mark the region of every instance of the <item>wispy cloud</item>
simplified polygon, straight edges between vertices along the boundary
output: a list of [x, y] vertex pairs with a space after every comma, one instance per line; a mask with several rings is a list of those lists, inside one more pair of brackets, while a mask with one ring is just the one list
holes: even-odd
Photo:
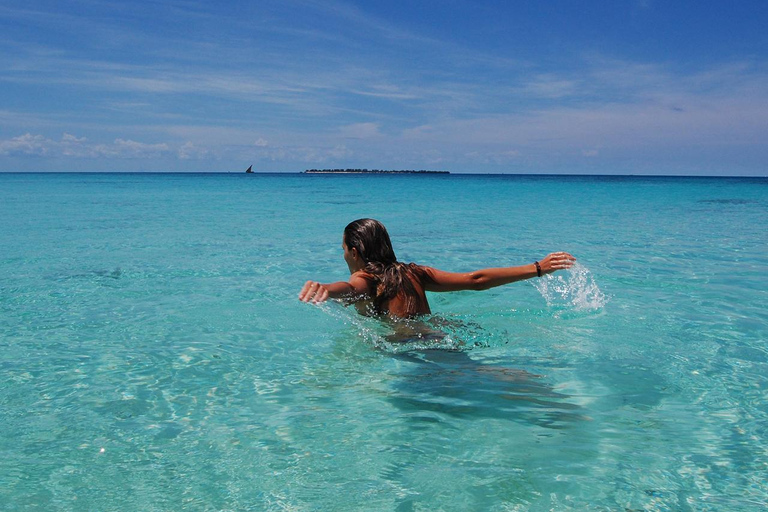
[[[306, 0], [249, 4], [239, 7], [178, 0], [158, 3], [82, 2], [77, 10], [54, 6], [29, 8], [14, 0], [0, 8], [10, 32], [0, 40], [0, 94], [13, 100], [0, 113], [0, 155], [90, 159], [107, 158], [162, 159], [167, 163], [253, 158], [287, 163], [337, 159], [417, 162], [498, 165], [537, 161], [544, 165], [558, 154], [598, 161], [630, 151], [645, 151], [660, 155], [702, 148], [704, 154], [726, 146], [750, 147], [751, 155], [765, 155], [762, 142], [767, 136], [768, 64], [758, 55], [679, 66], [673, 62], [622, 58], [618, 52], [601, 54], [564, 46], [560, 55], [537, 60], [533, 50], [517, 55], [483, 43], [487, 38], [508, 36], [475, 32], [474, 37], [453, 37], [453, 33], [414, 23], [399, 23], [396, 16], [351, 2]], [[79, 134], [72, 139], [58, 136], [63, 132]]]
[[339, 130], [341, 136], [348, 139], [366, 139], [380, 136], [379, 127], [377, 123], [356, 123], [351, 125], [341, 127]]
[[561, 99], [579, 94], [579, 89], [581, 85], [580, 80], [570, 78], [565, 78], [552, 74], [538, 75], [529, 80], [525, 81], [518, 86], [510, 88], [510, 93], [516, 96], [522, 97], [553, 99]]
[[149, 144], [131, 140], [115, 139], [111, 144], [91, 143], [84, 137], [77, 137], [68, 133], [63, 134], [60, 140], [53, 140], [40, 135], [26, 134], [6, 140], [0, 140], [0, 155], [13, 156], [21, 155], [42, 157], [95, 158], [154, 158], [169, 152], [170, 148], [166, 143], [154, 144]]

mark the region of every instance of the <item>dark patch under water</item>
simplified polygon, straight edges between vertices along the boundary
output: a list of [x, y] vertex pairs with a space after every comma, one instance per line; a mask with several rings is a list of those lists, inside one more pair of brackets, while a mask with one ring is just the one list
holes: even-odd
[[755, 204], [757, 201], [753, 200], [743, 199], [736, 199], [730, 198], [732, 199], [706, 199], [697, 201], [700, 203], [714, 204], [731, 205]]

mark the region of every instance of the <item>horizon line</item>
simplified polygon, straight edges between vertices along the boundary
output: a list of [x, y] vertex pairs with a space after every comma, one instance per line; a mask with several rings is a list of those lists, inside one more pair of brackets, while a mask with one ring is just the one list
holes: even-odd
[[401, 172], [377, 173], [307, 173], [303, 171], [255, 171], [248, 173], [241, 171], [65, 171], [0, 171], [0, 175], [20, 174], [41, 175], [66, 174], [92, 174], [107, 175], [111, 174], [180, 175], [266, 175], [295, 175], [326, 176], [356, 174], [354, 175], [397, 176], [411, 175], [420, 176], [482, 176], [573, 177], [624, 177], [629, 178], [633, 177], [642, 178], [751, 178], [766, 179], [768, 175], [723, 175], [689, 174], [644, 174], [640, 173], [624, 174], [590, 173], [518, 173], [496, 172], [479, 173], [450, 171], [413, 173]]

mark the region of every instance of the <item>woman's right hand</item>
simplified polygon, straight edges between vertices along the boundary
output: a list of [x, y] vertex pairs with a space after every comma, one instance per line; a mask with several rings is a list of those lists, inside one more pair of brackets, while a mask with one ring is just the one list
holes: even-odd
[[556, 270], [567, 269], [573, 266], [575, 259], [572, 255], [566, 252], [556, 252], [548, 255], [543, 259], [539, 261], [541, 269], [542, 275], [555, 272]]
[[318, 303], [326, 301], [329, 297], [329, 290], [321, 283], [310, 280], [306, 282], [299, 294], [298, 299], [304, 302], [309, 302]]

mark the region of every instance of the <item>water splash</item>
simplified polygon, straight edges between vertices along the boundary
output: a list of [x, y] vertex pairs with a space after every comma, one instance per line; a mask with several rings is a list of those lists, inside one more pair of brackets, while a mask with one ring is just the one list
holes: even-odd
[[456, 320], [447, 319], [436, 315], [432, 315], [411, 319], [374, 318], [361, 315], [352, 307], [345, 307], [333, 302], [320, 304], [320, 307], [331, 316], [352, 327], [358, 334], [364, 343], [378, 350], [394, 354], [422, 350], [467, 351], [484, 344], [479, 326]]
[[[465, 352], [481, 346], [487, 347], [506, 342], [506, 333], [501, 334], [484, 328], [478, 323], [476, 315], [461, 319], [430, 315], [413, 319], [385, 319], [362, 316], [352, 307], [345, 307], [333, 300], [319, 305], [326, 313], [352, 327], [366, 344], [380, 350], [391, 353], [399, 353], [422, 350], [441, 350]], [[588, 268], [576, 262], [571, 269], [542, 277], [531, 281], [545, 299], [548, 306], [563, 310], [585, 312], [595, 311], [603, 308], [607, 301], [605, 294], [600, 290]], [[560, 317], [562, 310], [555, 314]]]
[[571, 268], [565, 271], [547, 275], [532, 282], [545, 300], [548, 306], [560, 306], [580, 311], [589, 311], [601, 309], [607, 302], [605, 294], [600, 290], [591, 273], [585, 266], [577, 262]]

